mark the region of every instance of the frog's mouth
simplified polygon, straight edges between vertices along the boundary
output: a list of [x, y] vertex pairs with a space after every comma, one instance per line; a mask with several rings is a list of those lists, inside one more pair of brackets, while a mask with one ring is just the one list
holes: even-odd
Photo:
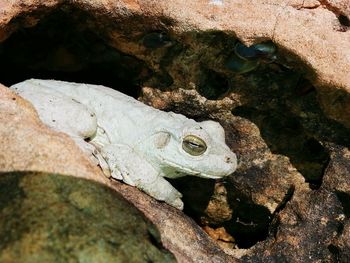
[[198, 171], [193, 170], [189, 168], [182, 167], [176, 163], [172, 162], [168, 160], [164, 160], [165, 163], [175, 171], [173, 172], [179, 174], [179, 171], [184, 174], [189, 175], [191, 175], [203, 178], [210, 179], [220, 179], [228, 175], [218, 175], [205, 173]]

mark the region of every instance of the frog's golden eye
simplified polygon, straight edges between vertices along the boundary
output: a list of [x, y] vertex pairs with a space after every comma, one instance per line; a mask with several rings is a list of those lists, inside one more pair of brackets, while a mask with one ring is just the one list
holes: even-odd
[[206, 151], [207, 147], [206, 143], [200, 138], [196, 136], [192, 135], [188, 135], [183, 138], [182, 146], [183, 150], [190, 154], [190, 155], [197, 156], [201, 155]]

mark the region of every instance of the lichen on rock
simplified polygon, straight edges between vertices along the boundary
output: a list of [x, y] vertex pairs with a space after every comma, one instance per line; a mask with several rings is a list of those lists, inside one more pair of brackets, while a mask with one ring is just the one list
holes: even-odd
[[106, 187], [90, 181], [56, 174], [45, 174], [25, 172], [0, 173], [0, 215], [0, 262], [63, 262], [72, 261], [95, 262], [99, 261], [118, 262], [175, 262], [174, 256], [160, 247], [159, 232], [140, 213], [118, 194]]

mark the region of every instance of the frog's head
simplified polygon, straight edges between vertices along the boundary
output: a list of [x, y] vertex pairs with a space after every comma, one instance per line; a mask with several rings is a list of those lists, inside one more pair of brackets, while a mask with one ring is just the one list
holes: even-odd
[[147, 147], [146, 151], [148, 160], [167, 177], [174, 178], [187, 174], [205, 178], [210, 178], [217, 179], [231, 174], [236, 170], [237, 164], [237, 160], [236, 156], [225, 143], [225, 135], [224, 130], [220, 124], [213, 121], [196, 122], [187, 118], [180, 126], [161, 130], [152, 135], [150, 139], [142, 148]]

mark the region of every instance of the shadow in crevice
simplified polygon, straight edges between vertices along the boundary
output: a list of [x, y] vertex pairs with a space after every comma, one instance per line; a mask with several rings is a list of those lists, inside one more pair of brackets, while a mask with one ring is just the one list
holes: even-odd
[[330, 157], [325, 148], [315, 139], [307, 134], [296, 116], [282, 112], [262, 111], [251, 108], [242, 106], [235, 109], [234, 114], [248, 119], [255, 123], [260, 129], [261, 135], [273, 153], [285, 155], [289, 157], [291, 162], [301, 174], [305, 177], [306, 181], [310, 183], [310, 187], [314, 189], [319, 188], [322, 182], [324, 171], [328, 164]]
[[217, 100], [222, 99], [229, 90], [229, 82], [227, 78], [223, 75], [216, 72], [212, 70], [203, 68], [203, 74], [200, 76], [202, 77], [199, 84], [197, 89], [200, 95], [210, 100]]
[[87, 21], [91, 18], [88, 14], [76, 8], [71, 7], [66, 9], [61, 8], [53, 11], [39, 22], [36, 26], [29, 28], [21, 28], [12, 34], [7, 40], [0, 44], [0, 82], [8, 86], [29, 78], [54, 79], [103, 85], [111, 87], [133, 97], [138, 97], [140, 83], [149, 77], [151, 72], [144, 62], [132, 56], [122, 53], [108, 45], [105, 37], [99, 32], [88, 27]]
[[167, 179], [171, 184], [183, 194], [183, 198], [182, 199], [184, 203], [184, 213], [197, 220], [203, 215], [205, 214], [205, 211], [208, 206], [210, 199], [214, 192], [215, 180], [206, 179], [197, 177], [188, 176], [174, 179]]
[[345, 15], [340, 15], [337, 17], [339, 22], [341, 25], [346, 27], [350, 27], [350, 19]]
[[333, 257], [334, 262], [341, 262], [340, 259], [340, 248], [335, 245], [331, 244], [327, 247], [329, 251], [332, 255], [332, 259]]
[[344, 192], [338, 191], [337, 190], [336, 195], [338, 199], [341, 203], [343, 208], [343, 211], [344, 213], [347, 218], [350, 218], [350, 194]]
[[227, 232], [234, 236], [236, 244], [240, 248], [249, 248], [256, 244], [257, 242], [265, 240], [268, 236], [269, 232], [269, 226], [272, 219], [272, 215], [268, 209], [264, 206], [256, 204], [251, 200], [247, 197], [243, 195], [231, 184], [227, 184], [228, 197], [228, 201], [233, 211], [232, 219], [224, 223], [224, 226]]
[[[215, 223], [211, 222], [213, 228], [224, 227], [226, 232], [233, 236], [235, 240], [235, 244], [240, 248], [248, 248], [254, 245], [259, 241], [265, 240], [267, 238], [269, 231], [269, 226], [272, 216], [268, 209], [263, 206], [255, 204], [247, 197], [241, 194], [230, 184], [225, 184], [227, 191], [227, 201], [233, 212], [230, 220]], [[171, 179], [167, 179], [171, 184], [183, 194], [184, 208], [185, 213], [201, 224], [202, 219], [208, 216], [206, 210], [214, 192], [215, 186], [215, 181], [196, 177], [181, 177], [183, 178]]]

